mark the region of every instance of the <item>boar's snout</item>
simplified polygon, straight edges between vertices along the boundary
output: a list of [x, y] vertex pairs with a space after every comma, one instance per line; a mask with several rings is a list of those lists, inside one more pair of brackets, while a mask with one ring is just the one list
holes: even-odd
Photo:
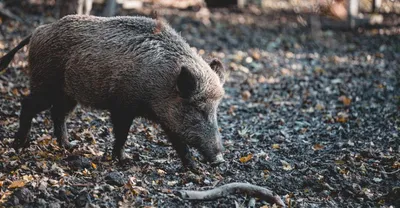
[[223, 155], [224, 154], [220, 153], [213, 159], [215, 160], [211, 162], [212, 167], [213, 166], [216, 166], [220, 164], [225, 162], [224, 157], [223, 159]]
[[214, 139], [205, 143], [200, 150], [200, 151], [207, 162], [208, 162], [213, 166], [220, 164], [224, 162], [225, 162], [222, 152], [224, 148], [223, 147], [220, 134], [218, 132]]

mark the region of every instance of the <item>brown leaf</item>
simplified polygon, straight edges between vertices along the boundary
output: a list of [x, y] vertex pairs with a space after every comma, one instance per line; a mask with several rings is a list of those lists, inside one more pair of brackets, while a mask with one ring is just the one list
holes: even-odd
[[24, 96], [28, 96], [30, 93], [30, 92], [29, 88], [23, 88], [21, 91], [21, 92]]
[[336, 118], [336, 121], [340, 123], [344, 123], [348, 121], [348, 114], [344, 112], [339, 112]]
[[315, 151], [320, 150], [324, 148], [324, 146], [318, 143], [314, 145], [313, 145], [312, 149]]
[[17, 181], [13, 181], [8, 187], [9, 189], [16, 188], [20, 188], [24, 186], [25, 186], [25, 181], [23, 180], [15, 180]]
[[400, 169], [400, 162], [397, 161], [396, 160], [392, 166], [392, 168], [396, 169]]
[[268, 81], [267, 80], [262, 74], [258, 79], [257, 81], [260, 83], [264, 83]]
[[239, 159], [241, 163], [245, 163], [252, 159], [253, 155], [251, 154], [248, 155], [244, 157], [242, 157]]
[[339, 97], [339, 100], [342, 101], [345, 106], [349, 106], [351, 103], [351, 99], [343, 95]]
[[20, 96], [20, 94], [17, 88], [16, 88], [12, 89], [12, 91], [13, 95], [18, 96]]
[[93, 169], [97, 169], [97, 165], [96, 164], [92, 162], [91, 165], [93, 168]]
[[383, 84], [379, 84], [378, 83], [377, 88], [382, 89], [385, 87]]
[[242, 99], [246, 101], [251, 97], [251, 93], [248, 91], [246, 90], [241, 93], [242, 97]]
[[0, 204], [1, 204], [5, 203], [7, 198], [14, 192], [7, 190], [2, 194], [2, 196], [0, 198]]
[[234, 111], [236, 110], [236, 106], [232, 105], [232, 107], [231, 105], [228, 111], [228, 114], [231, 115], [235, 115]]

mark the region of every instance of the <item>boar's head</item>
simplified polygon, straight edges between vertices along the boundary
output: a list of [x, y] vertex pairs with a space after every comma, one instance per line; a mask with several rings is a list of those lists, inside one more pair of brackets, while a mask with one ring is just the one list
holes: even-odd
[[[162, 124], [168, 135], [170, 140], [173, 144], [179, 143], [193, 147], [198, 150], [207, 161], [212, 164], [216, 164], [224, 162], [222, 154], [223, 148], [217, 120], [217, 112], [218, 106], [224, 94], [223, 84], [225, 71], [222, 63], [218, 60], [214, 59], [208, 64], [203, 61], [201, 65], [204, 69], [198, 70], [193, 69], [195, 65], [191, 64], [181, 66], [179, 74], [176, 79], [175, 88], [172, 98], [163, 105], [169, 107], [163, 112], [165, 120]], [[174, 144], [175, 148], [182, 159], [182, 155]]]

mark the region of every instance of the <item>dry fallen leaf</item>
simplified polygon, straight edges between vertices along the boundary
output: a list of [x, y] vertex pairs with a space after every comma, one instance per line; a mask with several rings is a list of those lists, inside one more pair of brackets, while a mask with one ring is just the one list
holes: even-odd
[[399, 161], [395, 161], [393, 165], [392, 164], [392, 168], [396, 169], [400, 169], [400, 162]]
[[2, 204], [6, 202], [6, 200], [8, 197], [9, 196], [14, 192], [7, 190], [2, 194], [2, 195], [0, 199], [0, 204]]
[[92, 162], [91, 165], [93, 168], [93, 169], [97, 169], [97, 165], [96, 164]]
[[317, 109], [317, 110], [321, 111], [326, 108], [325, 107], [325, 106], [321, 104], [317, 103], [319, 104], [316, 104], [315, 109]]
[[90, 172], [85, 168], [82, 172], [83, 175], [86, 176], [90, 175]]
[[243, 100], [245, 100], [245, 101], [249, 99], [251, 97], [251, 93], [248, 91], [246, 90], [241, 93]]
[[232, 107], [231, 105], [228, 111], [228, 114], [231, 115], [235, 115], [234, 111], [236, 110], [236, 106], [232, 105]]
[[345, 161], [341, 160], [335, 160], [335, 164], [340, 165], [345, 164]]
[[282, 165], [284, 170], [287, 170], [288, 171], [293, 169], [293, 167], [287, 162], [283, 160], [281, 160]]
[[179, 182], [177, 181], [168, 181], [167, 184], [169, 186], [173, 186], [177, 184]]
[[314, 145], [313, 144], [312, 148], [314, 151], [323, 149], [324, 147], [324, 146], [318, 143]]
[[22, 177], [25, 182], [29, 182], [35, 179], [34, 178], [32, 175], [25, 175]]
[[20, 94], [17, 88], [14, 88], [12, 91], [13, 95], [18, 96], [20, 96]]
[[336, 121], [340, 123], [344, 123], [347, 122], [348, 118], [349, 117], [347, 113], [343, 112], [340, 112], [337, 114]]
[[158, 169], [157, 172], [157, 174], [161, 176], [165, 176], [166, 172], [164, 170], [160, 169]]
[[343, 95], [339, 97], [339, 100], [342, 101], [343, 105], [348, 106], [351, 104], [351, 99]]
[[280, 148], [279, 144], [273, 144], [272, 147], [274, 149], [279, 149]]
[[20, 188], [24, 186], [25, 186], [25, 181], [23, 180], [15, 180], [17, 181], [13, 181], [8, 187], [9, 189], [16, 188]]
[[314, 72], [318, 74], [322, 74], [326, 71], [320, 67], [315, 67], [314, 71], [316, 71]]
[[238, 160], [240, 160], [240, 162], [245, 163], [252, 159], [253, 155], [251, 154], [248, 155], [244, 157], [242, 157]]

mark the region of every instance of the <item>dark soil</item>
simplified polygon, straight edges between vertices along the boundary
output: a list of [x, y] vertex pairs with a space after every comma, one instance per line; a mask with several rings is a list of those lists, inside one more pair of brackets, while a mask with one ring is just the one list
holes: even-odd
[[[233, 182], [244, 182], [267, 187], [277, 193], [291, 207], [400, 207], [400, 114], [399, 109], [400, 95], [398, 78], [400, 74], [400, 27], [392, 24], [400, 21], [400, 15], [393, 13], [384, 15], [386, 27], [376, 29], [358, 29], [354, 31], [316, 31], [307, 24], [308, 16], [300, 13], [276, 12], [260, 13], [255, 7], [241, 11], [224, 9], [211, 10], [209, 20], [195, 11], [161, 8], [158, 14], [169, 22], [204, 58], [217, 57], [223, 61], [229, 72], [229, 78], [225, 86], [226, 94], [219, 108], [219, 122], [224, 140], [226, 164], [214, 168], [198, 162], [203, 171], [200, 175], [182, 170], [180, 161], [162, 131], [157, 125], [143, 119], [134, 120], [125, 151], [130, 160], [122, 167], [111, 160], [109, 155], [113, 140], [108, 112], [85, 109], [78, 107], [70, 117], [68, 127], [72, 143], [78, 146], [72, 153], [59, 148], [52, 136], [52, 125], [48, 111], [39, 114], [34, 120], [31, 134], [32, 145], [20, 154], [10, 147], [17, 127], [21, 99], [29, 93], [27, 71], [27, 49], [17, 54], [9, 68], [0, 78], [0, 207], [91, 207], [247, 207], [251, 197], [240, 195], [231, 196], [210, 202], [194, 202], [184, 201], [174, 195], [174, 190], [182, 189], [201, 190]], [[2, 18], [1, 28], [6, 36], [0, 40], [0, 48], [3, 55], [11, 49], [38, 25], [52, 20], [52, 7], [36, 7], [24, 4], [10, 9], [27, 21], [27, 25], [12, 19]], [[150, 14], [151, 9], [147, 8], [140, 12], [120, 10], [119, 15]], [[266, 202], [256, 199], [255, 207], [271, 207]]]

